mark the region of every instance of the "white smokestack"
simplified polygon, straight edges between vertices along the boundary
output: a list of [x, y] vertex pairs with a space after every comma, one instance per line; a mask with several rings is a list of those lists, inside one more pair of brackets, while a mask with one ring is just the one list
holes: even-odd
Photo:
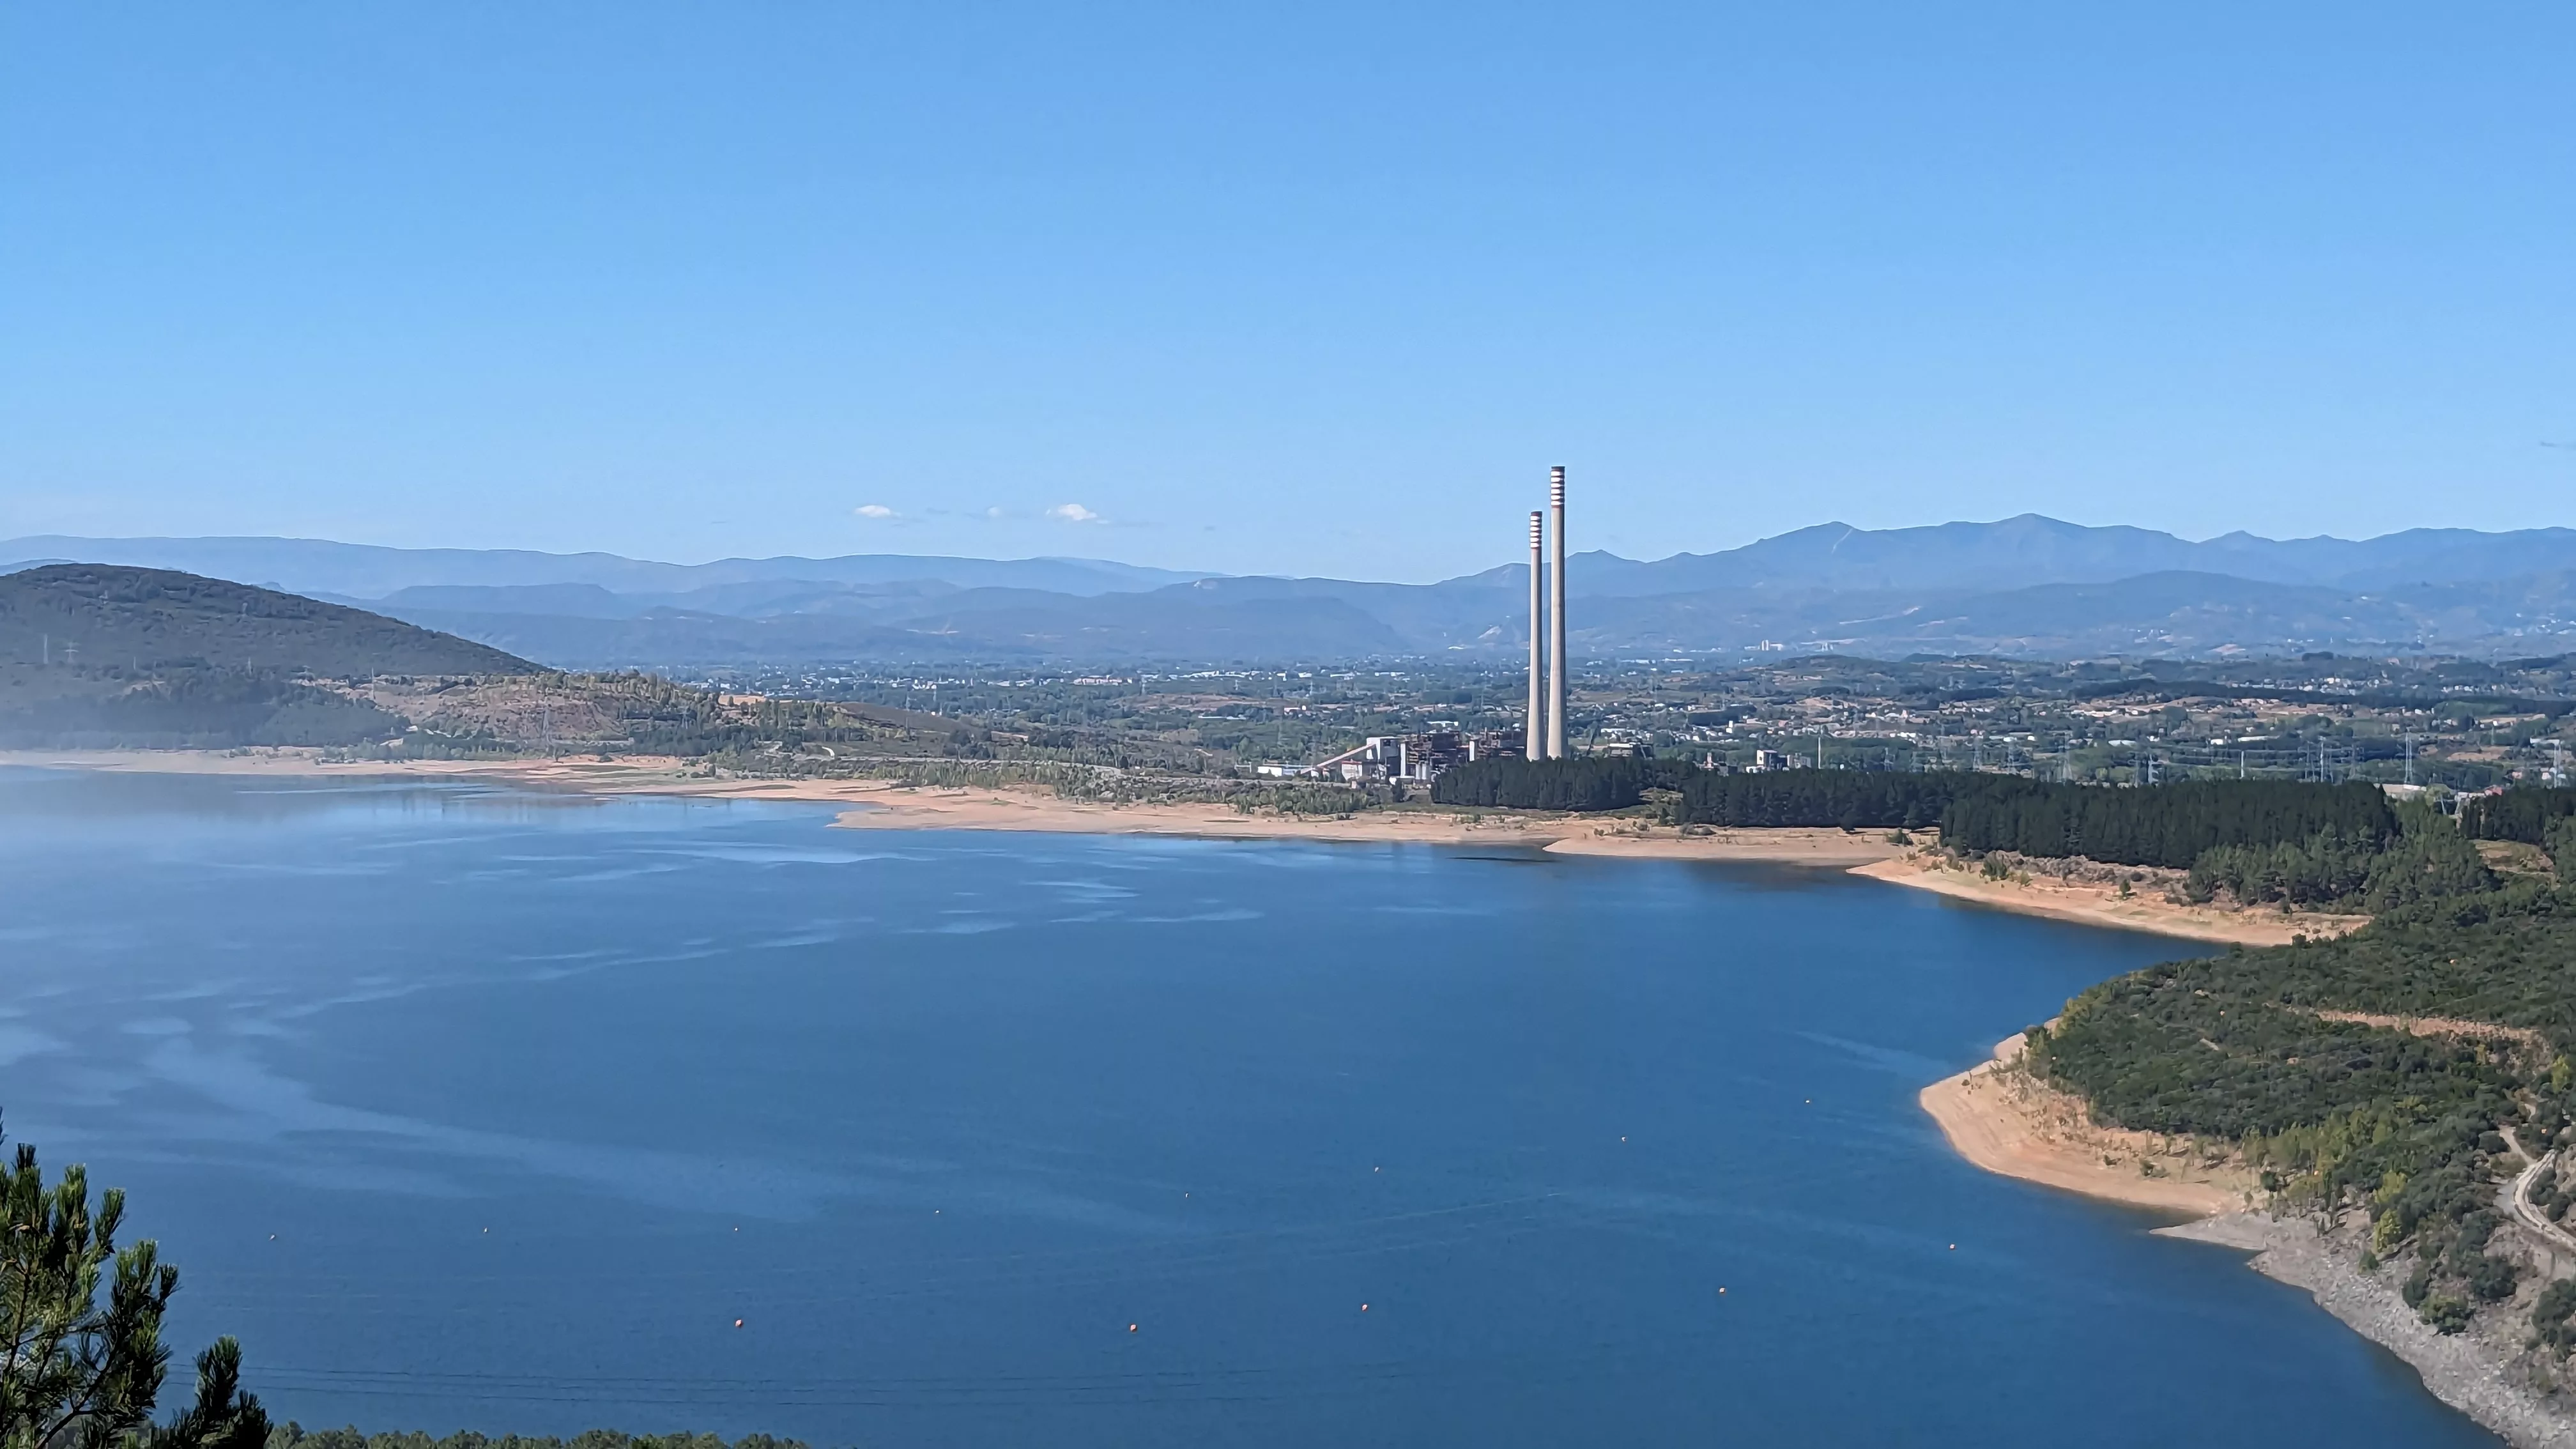
[[1565, 721], [1566, 697], [1566, 601], [1565, 468], [1557, 465], [1550, 470], [1553, 551], [1549, 621], [1550, 646], [1548, 664], [1549, 704], [1546, 737], [1546, 753], [1549, 758], [1566, 758]]
[[1546, 746], [1546, 710], [1543, 659], [1545, 613], [1542, 590], [1543, 566], [1543, 515], [1534, 509], [1529, 516], [1529, 590], [1530, 612], [1528, 694], [1527, 704], [1526, 758], [1534, 762], [1544, 757]]

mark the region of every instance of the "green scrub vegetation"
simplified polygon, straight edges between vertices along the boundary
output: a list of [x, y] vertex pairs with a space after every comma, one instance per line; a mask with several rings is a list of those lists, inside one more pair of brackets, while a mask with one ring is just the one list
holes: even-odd
[[[2404, 833], [2359, 875], [2361, 896], [2388, 860], [2421, 891], [2352, 935], [2161, 965], [2096, 986], [2074, 999], [2054, 1026], [2031, 1028], [2027, 1061], [2040, 1077], [2084, 1097], [2100, 1124], [2233, 1143], [2283, 1204], [2369, 1218], [2371, 1263], [2413, 1255], [2403, 1293], [2430, 1324], [2456, 1332], [2478, 1305], [2511, 1297], [2521, 1268], [2488, 1250], [2502, 1184], [2525, 1165], [2514, 1144], [2534, 1153], [2576, 1142], [2576, 894], [2536, 881], [2500, 888], [2465, 867], [2449, 823], [2410, 813]], [[2576, 1344], [2567, 1327], [2576, 1291], [2560, 1284], [2543, 1293], [2532, 1322], [2538, 1341], [2562, 1351]], [[2535, 1200], [2548, 1213], [2566, 1210], [2554, 1177]]]

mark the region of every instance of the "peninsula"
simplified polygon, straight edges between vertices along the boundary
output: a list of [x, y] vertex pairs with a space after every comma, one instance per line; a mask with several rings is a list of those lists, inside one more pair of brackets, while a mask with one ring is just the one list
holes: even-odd
[[[2576, 899], [2549, 878], [2522, 877], [2418, 900], [2345, 930], [2154, 967], [2082, 992], [2058, 1018], [2004, 1040], [1989, 1061], [1924, 1088], [1919, 1100], [1959, 1155], [1987, 1171], [2187, 1220], [2164, 1232], [2253, 1252], [2256, 1269], [2309, 1291], [2324, 1308], [2416, 1366], [2431, 1390], [2519, 1446], [2576, 1444], [2576, 1405], [2566, 1393], [2576, 1332], [2576, 1235], [2561, 1223], [2576, 1195], [2565, 1161], [2576, 1138], [2576, 979]], [[2533, 791], [2465, 813], [2468, 831], [2533, 827], [2552, 862], [2576, 867], [2576, 791]], [[2416, 832], [2455, 828], [2419, 819]]]

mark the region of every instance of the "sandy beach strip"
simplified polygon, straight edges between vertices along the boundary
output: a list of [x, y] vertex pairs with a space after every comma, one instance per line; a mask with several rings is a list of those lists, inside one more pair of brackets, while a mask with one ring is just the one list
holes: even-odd
[[2177, 904], [2158, 895], [2138, 894], [2122, 899], [2113, 887], [2041, 876], [2026, 881], [1990, 880], [1975, 872], [1947, 868], [1934, 857], [1916, 853], [1857, 866], [1853, 873], [1894, 884], [2026, 914], [2217, 943], [2262, 946], [2289, 944], [2294, 936], [2337, 936], [2367, 923], [2368, 918]]
[[1917, 1099], [1961, 1157], [1984, 1170], [2104, 1200], [2196, 1217], [2243, 1210], [2252, 1202], [2252, 1183], [2245, 1171], [2230, 1164], [2205, 1165], [2193, 1148], [2145, 1134], [2094, 1127], [2079, 1100], [2033, 1080], [2015, 1065], [2026, 1040], [2017, 1034], [1996, 1045], [1992, 1060], [1923, 1088]]
[[494, 760], [378, 760], [326, 764], [314, 750], [265, 749], [234, 751], [0, 751], [0, 765], [171, 774], [362, 779], [480, 779], [527, 788], [731, 799], [793, 800], [847, 805], [834, 824], [862, 830], [967, 830], [1152, 835], [1215, 839], [1507, 846], [1586, 856], [1788, 864], [1839, 869], [1899, 854], [1882, 833], [1795, 828], [1684, 833], [1672, 827], [1568, 816], [1410, 808], [1371, 810], [1343, 817], [1243, 813], [1226, 804], [1201, 802], [1115, 804], [1071, 800], [1029, 790], [918, 787], [872, 778], [718, 776], [677, 757], [632, 756]]
[[1240, 813], [1225, 805], [1200, 803], [1105, 805], [1020, 792], [880, 786], [835, 823], [853, 829], [949, 829], [1164, 835], [1233, 840], [1297, 839], [1318, 841], [1516, 846], [1569, 855], [1800, 864], [1834, 869], [1889, 857], [1898, 851], [1880, 836], [1829, 829], [1787, 829], [1686, 835], [1670, 827], [1510, 813], [1397, 809], [1370, 811], [1343, 818]]

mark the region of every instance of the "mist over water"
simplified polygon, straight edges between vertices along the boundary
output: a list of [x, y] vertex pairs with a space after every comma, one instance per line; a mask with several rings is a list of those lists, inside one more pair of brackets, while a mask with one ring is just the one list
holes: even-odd
[[2493, 1445], [2390, 1358], [2227, 1252], [2148, 1237], [2154, 1219], [1985, 1175], [1951, 1157], [1913, 1095], [2092, 982], [2190, 949], [2172, 942], [2006, 916], [1839, 875], [1420, 848], [834, 831], [826, 807], [533, 795], [469, 785], [350, 785], [0, 770], [0, 1100], [11, 1136], [133, 1192], [129, 1234], [157, 1236], [183, 1273], [176, 1347], [234, 1332], [274, 1418], [444, 1432], [706, 1429], [885, 1445], [1797, 1443], [1807, 1445]]

